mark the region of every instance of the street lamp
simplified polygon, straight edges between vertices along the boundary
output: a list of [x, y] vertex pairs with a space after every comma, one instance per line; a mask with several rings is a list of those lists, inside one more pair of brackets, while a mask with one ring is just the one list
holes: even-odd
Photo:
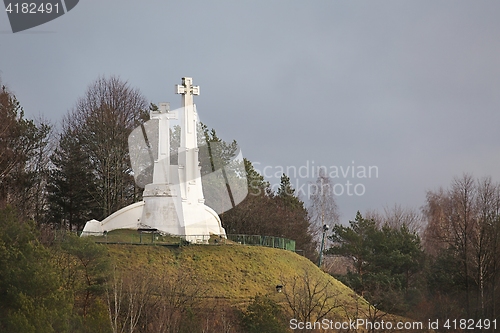
[[321, 245], [319, 256], [318, 268], [319, 266], [321, 269], [322, 262], [322, 258], [323, 254], [324, 246], [325, 241], [326, 233], [329, 229], [329, 226], [325, 224], [323, 226], [323, 233]]

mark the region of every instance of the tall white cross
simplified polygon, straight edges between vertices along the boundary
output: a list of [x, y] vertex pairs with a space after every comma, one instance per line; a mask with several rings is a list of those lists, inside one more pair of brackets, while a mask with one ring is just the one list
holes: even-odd
[[[201, 188], [201, 180], [197, 185], [197, 180], [200, 176], [197, 141], [197, 115], [193, 100], [193, 95], [199, 95], [200, 91], [199, 86], [192, 86], [192, 78], [188, 77], [183, 77], [181, 85], [176, 85], [176, 93], [182, 95], [183, 125], [181, 128], [181, 143], [179, 149], [179, 168], [183, 168], [181, 179], [184, 179], [181, 182], [181, 192], [183, 200], [195, 202], [199, 199], [203, 199], [203, 194]], [[190, 185], [196, 187], [189, 191]]]
[[[199, 86], [193, 86], [192, 83], [192, 78], [188, 77], [184, 77], [183, 79], [182, 77], [182, 84], [180, 85], [176, 85], [176, 94], [182, 94], [186, 96], [199, 95], [200, 93], [199, 88], [200, 90]], [[190, 97], [191, 101], [192, 103], [192, 97]], [[185, 103], [188, 104], [190, 103]]]
[[183, 77], [181, 85], [176, 85], [176, 94], [182, 94], [182, 106], [184, 113], [184, 134], [186, 135], [181, 135], [181, 145], [187, 149], [191, 149], [196, 148], [196, 111], [194, 107], [193, 98], [194, 95], [200, 95], [200, 90], [199, 86], [192, 86], [192, 78], [188, 77]]

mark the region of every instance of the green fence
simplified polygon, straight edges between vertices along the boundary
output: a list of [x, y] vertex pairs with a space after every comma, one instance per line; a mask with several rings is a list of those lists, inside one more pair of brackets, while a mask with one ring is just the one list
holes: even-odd
[[230, 234], [225, 237], [217, 235], [192, 235], [186, 236], [170, 235], [159, 232], [155, 230], [142, 230], [118, 229], [110, 232], [100, 233], [90, 233], [86, 232], [84, 236], [92, 237], [97, 243], [116, 244], [155, 245], [174, 246], [182, 246], [194, 244], [220, 245], [223, 244], [236, 244], [262, 246], [283, 249], [296, 252], [295, 245], [295, 241], [288, 239], [279, 237], [254, 235]]
[[292, 251], [295, 251], [295, 241], [288, 239], [279, 237], [269, 236], [252, 235], [234, 234], [230, 234], [226, 236], [228, 240], [241, 244], [263, 246], [284, 249]]

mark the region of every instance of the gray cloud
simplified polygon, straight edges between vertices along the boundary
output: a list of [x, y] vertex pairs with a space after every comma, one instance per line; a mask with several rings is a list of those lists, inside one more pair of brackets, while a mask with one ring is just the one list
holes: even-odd
[[258, 3], [221, 1], [211, 2], [173, 2], [153, 1], [137, 4], [114, 0], [103, 2], [83, 1], [68, 14], [32, 30], [55, 32], [50, 34], [31, 33], [8, 34], [7, 20], [0, 20], [1, 73], [3, 81], [14, 90], [29, 115], [44, 115], [57, 123], [98, 74], [116, 74], [140, 89], [153, 102], [170, 101], [173, 107], [180, 105], [180, 99], [173, 92], [173, 86], [184, 76], [193, 76], [195, 83], [201, 85], [201, 96], [196, 100], [201, 118], [227, 139], [236, 139], [249, 159], [271, 166], [302, 165], [308, 161], [326, 165], [378, 165], [380, 173], [377, 179], [364, 180], [367, 192], [361, 197], [338, 197], [343, 220], [351, 219], [357, 209], [362, 211], [396, 203], [417, 207], [423, 204], [426, 190], [448, 185], [452, 176], [471, 171], [478, 177], [489, 175], [500, 181], [500, 133], [497, 129], [500, 118], [500, 40], [499, 3], [490, 1], [334, 2], [275, 1]]

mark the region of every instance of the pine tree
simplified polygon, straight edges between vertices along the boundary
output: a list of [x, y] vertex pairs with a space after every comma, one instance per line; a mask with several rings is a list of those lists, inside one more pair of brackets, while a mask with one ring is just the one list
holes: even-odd
[[68, 128], [66, 133], [60, 135], [59, 144], [51, 157], [53, 167], [50, 172], [49, 182], [47, 188], [49, 195], [49, 211], [50, 221], [58, 227], [70, 230], [82, 230], [86, 222], [98, 214], [97, 206], [91, 194], [96, 192], [93, 176], [87, 156], [81, 151], [78, 136]]
[[0, 209], [0, 332], [67, 332], [71, 306], [69, 300], [61, 289], [58, 273], [50, 256], [50, 252], [38, 241], [34, 222], [23, 220], [12, 208]]
[[333, 245], [328, 252], [334, 255], [342, 256], [351, 260], [353, 270], [349, 270], [345, 276], [339, 276], [340, 280], [373, 303], [379, 303], [382, 310], [404, 314], [409, 304], [405, 299], [416, 283], [412, 277], [423, 269], [423, 253], [418, 235], [414, 232], [410, 232], [408, 228], [404, 225], [394, 228], [386, 224], [379, 229], [374, 220], [364, 218], [358, 211], [355, 220], [350, 222], [349, 227], [338, 224], [333, 227], [331, 238]]
[[285, 207], [292, 209], [304, 209], [304, 204], [295, 194], [295, 190], [291, 184], [290, 179], [286, 174], [282, 174], [280, 181], [280, 186], [277, 191], [277, 197], [280, 198]]

